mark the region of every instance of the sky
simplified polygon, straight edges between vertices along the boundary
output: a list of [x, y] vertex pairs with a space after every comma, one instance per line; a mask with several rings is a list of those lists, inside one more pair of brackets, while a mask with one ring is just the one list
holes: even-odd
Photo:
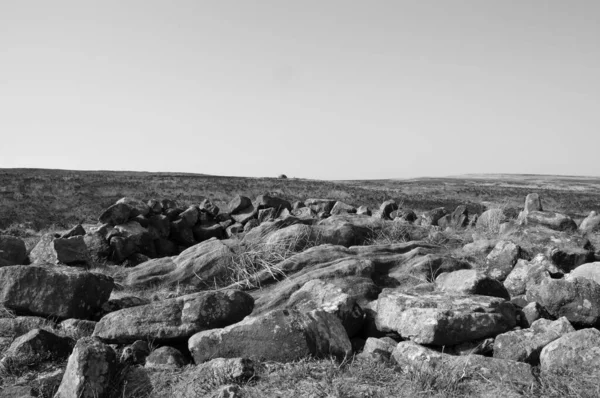
[[323, 179], [369, 179], [459, 175], [470, 173], [514, 173], [600, 176], [600, 2], [593, 0], [393, 0], [260, 0], [214, 1], [192, 0], [0, 0], [0, 169], [11, 167], [182, 172], [237, 176], [273, 177], [283, 173], [289, 177]]

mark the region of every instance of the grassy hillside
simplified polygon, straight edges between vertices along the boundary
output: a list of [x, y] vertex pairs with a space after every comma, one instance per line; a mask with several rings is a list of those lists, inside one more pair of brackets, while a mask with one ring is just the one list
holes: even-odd
[[355, 205], [368, 205], [375, 208], [383, 201], [391, 198], [403, 203], [403, 207], [425, 210], [444, 205], [450, 209], [465, 202], [470, 205], [472, 211], [482, 211], [481, 204], [492, 203], [520, 207], [528, 192], [537, 192], [542, 195], [547, 208], [565, 212], [575, 217], [581, 217], [591, 210], [600, 210], [600, 179], [544, 176], [474, 176], [450, 178], [427, 178], [408, 180], [328, 181], [301, 179], [255, 178], [215, 176], [198, 174], [101, 171], [81, 171], [34, 169], [0, 169], [0, 229], [16, 223], [30, 223], [33, 228], [39, 229], [53, 224], [57, 226], [68, 226], [78, 222], [94, 222], [101, 211], [123, 196], [130, 196], [146, 200], [152, 198], [170, 198], [182, 205], [195, 203], [207, 197], [223, 208], [234, 195], [241, 194], [254, 198], [258, 195], [268, 193], [293, 201], [315, 197], [336, 199]]

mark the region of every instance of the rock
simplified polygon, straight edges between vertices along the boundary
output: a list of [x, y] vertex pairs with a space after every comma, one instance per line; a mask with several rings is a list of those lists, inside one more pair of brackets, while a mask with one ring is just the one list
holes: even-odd
[[411, 342], [399, 342], [392, 354], [392, 358], [400, 365], [419, 371], [435, 372], [440, 371], [455, 373], [458, 377], [481, 378], [487, 381], [491, 379], [502, 382], [523, 386], [532, 387], [537, 383], [528, 364], [502, 359], [485, 357], [480, 355], [454, 356], [438, 352]]
[[87, 233], [81, 224], [78, 224], [65, 233], [61, 235], [61, 238], [68, 238], [76, 236], [83, 236]]
[[434, 226], [438, 225], [438, 221], [448, 213], [446, 209], [444, 207], [440, 207], [429, 211], [423, 214], [422, 217], [421, 225], [426, 226]]
[[257, 317], [247, 318], [241, 322], [222, 329], [207, 330], [196, 334], [189, 339], [188, 346], [196, 364], [203, 363], [211, 358], [220, 357], [227, 358], [240, 357], [281, 362], [291, 362], [308, 356], [321, 357], [334, 356], [340, 358], [345, 358], [351, 355], [351, 344], [342, 324], [335, 315], [319, 310], [303, 313], [296, 310], [276, 310]]
[[396, 342], [388, 338], [384, 338], [380, 339], [371, 337], [368, 337], [366, 341], [362, 352], [356, 357], [363, 359], [386, 362], [391, 358], [391, 355], [395, 348], [397, 344]]
[[125, 347], [122, 352], [119, 361], [120, 363], [130, 365], [145, 365], [146, 359], [150, 353], [150, 349], [147, 342], [140, 340], [136, 340], [131, 344]]
[[380, 206], [379, 210], [382, 217], [382, 218], [386, 219], [390, 219], [390, 213], [394, 211], [399, 209], [399, 208], [397, 204], [394, 200], [388, 200], [384, 202]]
[[477, 219], [476, 224], [477, 228], [492, 232], [497, 232], [500, 226], [506, 219], [503, 209], [495, 208], [484, 211]]
[[549, 320], [550, 316], [547, 312], [539, 303], [535, 302], [531, 302], [524, 306], [522, 310], [522, 322], [523, 326], [528, 328], [536, 321], [543, 318]]
[[0, 235], [0, 267], [4, 266], [17, 265], [21, 265], [26, 263], [27, 259], [26, 247], [23, 240], [12, 236], [6, 235]]
[[371, 210], [366, 206], [360, 206], [357, 210], [356, 214], [359, 215], [364, 215], [371, 216], [372, 214]]
[[115, 228], [119, 234], [120, 237], [126, 240], [125, 247], [133, 247], [133, 253], [129, 253], [127, 257], [134, 253], [140, 253], [150, 257], [155, 257], [156, 255], [153, 238], [146, 228], [142, 227], [137, 221], [131, 221], [130, 222], [115, 226]]
[[291, 210], [291, 204], [286, 200], [268, 195], [259, 195], [256, 199], [255, 206], [258, 210], [268, 208], [274, 208], [278, 210], [285, 209]]
[[576, 268], [568, 274], [565, 278], [567, 280], [572, 280], [578, 278], [582, 278], [592, 280], [599, 284], [600, 284], [600, 262], [594, 262], [590, 263], [584, 264]]
[[487, 275], [500, 281], [504, 281], [511, 272], [521, 254], [521, 248], [512, 242], [508, 241], [499, 241], [492, 251], [487, 255], [484, 271]]
[[510, 302], [494, 297], [469, 295], [452, 295], [447, 293], [437, 292], [416, 294], [406, 293], [392, 289], [384, 289], [377, 300], [376, 314], [376, 323], [378, 330], [386, 332], [394, 331], [400, 334], [403, 338], [410, 339], [420, 344], [441, 345], [455, 345], [463, 342], [491, 337], [512, 329], [516, 324], [516, 310]]
[[82, 236], [78, 236], [70, 238], [56, 238], [51, 234], [45, 234], [38, 243], [32, 250], [29, 257], [32, 263], [39, 264], [47, 263], [52, 264], [62, 264], [75, 266], [80, 265], [87, 266], [91, 260], [84, 240]]
[[42, 329], [35, 329], [15, 339], [10, 346], [5, 352], [0, 367], [18, 368], [38, 365], [43, 362], [50, 361], [59, 361], [69, 356], [74, 343], [72, 339], [65, 337], [61, 337], [49, 331]]
[[593, 210], [581, 223], [578, 228], [581, 232], [585, 233], [589, 233], [596, 232], [600, 229], [600, 216]]
[[[125, 197], [118, 200], [115, 204], [126, 204], [131, 210], [130, 215], [129, 213], [129, 218], [137, 217], [138, 215], [145, 216], [151, 211], [147, 204], [140, 200], [133, 198], [129, 197]], [[120, 222], [116, 224], [121, 224]]]
[[[259, 221], [256, 219], [251, 219], [244, 225], [243, 232], [248, 232], [257, 227], [260, 225]], [[285, 211], [287, 211], [286, 209]]]
[[83, 320], [70, 318], [63, 321], [59, 324], [59, 328], [63, 334], [77, 340], [82, 337], [88, 337], [92, 335], [96, 326], [96, 322], [88, 320]]
[[447, 354], [458, 356], [473, 355], [488, 355], [492, 354], [493, 350], [494, 342], [494, 338], [486, 338], [486, 339], [471, 341], [452, 346], [447, 346], [441, 347], [442, 351]]
[[594, 261], [595, 257], [593, 252], [579, 247], [563, 247], [562, 248], [552, 247], [547, 250], [547, 255], [560, 270], [568, 273], [585, 263]]
[[539, 285], [543, 280], [552, 278], [549, 271], [554, 267], [544, 255], [538, 255], [530, 262], [522, 259], [518, 260], [516, 264], [504, 281], [504, 285], [511, 296], [516, 296], [525, 294], [528, 289], [535, 285]]
[[[172, 389], [174, 397], [189, 397], [210, 396], [207, 394], [201, 394], [206, 391], [207, 386], [223, 385], [229, 383], [238, 383], [243, 384], [255, 376], [255, 367], [253, 362], [247, 358], [216, 358], [208, 362], [196, 366], [191, 370], [190, 375], [178, 383], [174, 385]], [[239, 386], [225, 386], [219, 389], [216, 394], [210, 394], [211, 398], [221, 397], [226, 398], [231, 398], [242, 397], [238, 394], [239, 390]]]
[[350, 338], [356, 335], [362, 327], [365, 316], [361, 308], [357, 305], [356, 300], [352, 298], [334, 285], [321, 280], [315, 279], [304, 284], [301, 288], [291, 295], [286, 305], [287, 308], [293, 308], [303, 312], [308, 312], [318, 309], [334, 314], [339, 318], [347, 333]]
[[536, 193], [530, 193], [532, 194], [528, 194], [525, 200], [524, 211], [527, 213], [534, 211], [543, 211], [541, 200], [538, 194]]
[[569, 217], [563, 214], [558, 213], [554, 212], [542, 211], [532, 211], [527, 214], [526, 219], [528, 225], [538, 225], [546, 227], [554, 230], [561, 231], [573, 231], [577, 229], [576, 223]]
[[576, 328], [595, 326], [600, 326], [600, 285], [591, 280], [575, 278], [574, 280], [569, 281], [562, 279], [550, 279], [544, 280], [538, 285], [532, 286], [527, 292], [527, 300], [531, 302], [536, 301], [545, 308], [551, 316], [557, 318], [565, 316]]
[[60, 266], [53, 267], [32, 265], [28, 266], [19, 265], [0, 268], [0, 278], [3, 282], [0, 286], [0, 300], [5, 307], [13, 310], [18, 313], [38, 315], [47, 317], [52, 316], [62, 319], [72, 318], [83, 319], [89, 319], [107, 301], [114, 286], [113, 278], [103, 275]]
[[101, 232], [92, 232], [83, 236], [84, 242], [91, 259], [96, 262], [101, 262], [108, 258], [110, 254], [111, 249], [109, 244]]
[[236, 223], [244, 224], [249, 221], [249, 220], [257, 217], [258, 216], [258, 212], [259, 210], [252, 205], [249, 206], [249, 207], [239, 210], [235, 213], [232, 213], [231, 216]]
[[305, 207], [300, 208], [295, 210], [292, 210], [291, 214], [295, 217], [302, 220], [311, 220], [317, 218], [317, 214], [310, 208], [306, 207]]
[[199, 205], [199, 207], [200, 211], [209, 214], [212, 218], [216, 217], [220, 210], [218, 206], [214, 205], [210, 200], [211, 199], [205, 198]]
[[482, 240], [477, 240], [471, 243], [465, 244], [460, 250], [461, 254], [468, 256], [477, 256], [482, 255], [486, 256], [492, 251], [495, 246], [497, 242], [493, 240], [481, 239]]
[[171, 222], [170, 227], [170, 239], [176, 243], [185, 246], [193, 246], [196, 242], [193, 233], [192, 228], [182, 219]]
[[459, 205], [454, 211], [451, 215], [451, 225], [456, 228], [463, 228], [469, 226], [469, 213], [466, 205]]
[[322, 212], [331, 214], [332, 210], [336, 204], [336, 200], [326, 199], [318, 199], [312, 198], [311, 199], [307, 199], [304, 203], [306, 207], [310, 209], [316, 214]]
[[168, 210], [175, 209], [177, 208], [177, 204], [174, 200], [168, 199], [162, 199], [160, 202], [162, 206], [163, 210], [163, 212], [167, 212]]
[[170, 208], [165, 211], [164, 214], [169, 220], [171, 222], [173, 222], [177, 220], [182, 212], [183, 212], [183, 210], [178, 208]]
[[116, 225], [124, 223], [128, 221], [132, 212], [131, 207], [124, 203], [117, 203], [109, 207], [99, 216], [98, 221], [103, 224]]
[[258, 220], [261, 224], [265, 222], [274, 221], [277, 217], [277, 210], [274, 208], [269, 208], [265, 209], [262, 209], [258, 211]]
[[231, 214], [235, 214], [251, 206], [252, 202], [250, 198], [244, 196], [238, 195], [237, 195], [229, 202], [228, 207]]
[[109, 242], [110, 248], [110, 259], [115, 263], [119, 264], [126, 260], [130, 256], [136, 252], [137, 248], [135, 244], [134, 240], [118, 236], [112, 236]]
[[507, 300], [510, 299], [509, 293], [502, 283], [497, 280], [485, 275], [474, 269], [468, 269], [449, 272], [440, 274], [435, 281], [436, 285], [436, 289], [446, 292], [452, 292], [466, 295], [469, 294], [489, 296], [503, 298]]
[[566, 371], [581, 375], [591, 373], [597, 375], [600, 367], [600, 330], [589, 328], [566, 334], [547, 345], [542, 350], [540, 356], [540, 365], [542, 373], [560, 373]]
[[112, 348], [93, 338], [82, 338], [77, 342], [69, 359], [62, 381], [54, 398], [108, 398], [111, 387], [111, 383], [116, 370], [116, 354]]
[[5, 337], [14, 338], [25, 334], [35, 329], [46, 329], [50, 331], [54, 330], [54, 323], [47, 319], [34, 316], [16, 316], [18, 317], [4, 318], [0, 318], [0, 337]]
[[163, 207], [161, 202], [156, 199], [150, 199], [147, 203], [148, 208], [150, 209], [150, 213], [153, 214], [161, 214], [163, 210]]
[[526, 362], [532, 365], [537, 365], [539, 362], [539, 357], [541, 352], [544, 347], [561, 336], [575, 331], [566, 318], [562, 317], [555, 321], [543, 319], [536, 321], [532, 324], [530, 329], [523, 329], [509, 332], [496, 336], [494, 344], [494, 358], [508, 359], [520, 362]]
[[180, 218], [187, 227], [192, 228], [198, 221], [199, 215], [199, 211], [198, 207], [194, 206], [190, 206], [179, 215]]
[[147, 368], [164, 370], [177, 369], [187, 365], [188, 362], [180, 351], [170, 346], [163, 346], [151, 352], [149, 356], [146, 359], [145, 367]]
[[171, 222], [167, 216], [158, 214], [159, 215], [152, 215], [147, 219], [148, 223], [147, 231], [154, 240], [164, 238], [168, 238], [170, 234], [170, 226]]
[[252, 312], [254, 301], [251, 296], [240, 291], [209, 291], [191, 294], [146, 305], [123, 309], [106, 315], [97, 324], [93, 335], [108, 343], [130, 343], [136, 340], [148, 340], [158, 342], [168, 342], [185, 340], [195, 333], [208, 329], [221, 328], [240, 321]]
[[340, 201], [337, 201], [333, 207], [330, 212], [330, 214], [334, 215], [341, 214], [352, 214], [357, 212], [357, 209], [353, 206], [352, 206]]
[[194, 238], [197, 242], [202, 242], [211, 239], [211, 238], [222, 239], [225, 237], [225, 229], [219, 223], [215, 222], [209, 222], [211, 223], [197, 224], [192, 230]]
[[112, 298], [102, 305], [101, 312], [102, 316], [108, 313], [118, 311], [122, 309], [134, 307], [142, 305], [150, 304], [150, 300], [140, 298], [136, 296], [127, 295], [116, 298]]
[[[232, 225], [231, 225], [225, 229], [225, 234], [229, 239], [234, 238], [238, 236], [240, 234], [244, 232], [244, 225], [240, 223], [236, 223]], [[248, 222], [250, 221], [249, 219]]]

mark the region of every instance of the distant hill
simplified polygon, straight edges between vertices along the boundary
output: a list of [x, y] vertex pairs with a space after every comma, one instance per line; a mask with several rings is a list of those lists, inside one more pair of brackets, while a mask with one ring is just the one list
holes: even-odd
[[267, 193], [293, 201], [315, 197], [336, 199], [355, 205], [366, 205], [376, 208], [383, 200], [394, 199], [407, 208], [423, 210], [444, 206], [451, 210], [459, 204], [468, 204], [472, 212], [484, 210], [483, 204], [494, 203], [516, 208], [521, 207], [525, 196], [530, 192], [540, 192], [547, 208], [565, 212], [575, 217], [582, 217], [592, 210], [600, 211], [600, 178], [552, 176], [485, 175], [403, 180], [363, 180], [327, 181], [291, 178], [287, 179], [269, 178], [232, 177], [185, 173], [161, 173], [118, 171], [91, 171], [32, 169], [0, 169], [0, 228], [6, 228], [12, 224], [29, 223], [37, 229], [53, 225], [67, 227], [78, 222], [95, 222], [101, 211], [123, 196], [130, 196], [145, 200], [152, 198], [171, 198], [183, 205], [196, 203], [207, 197], [224, 210], [230, 199], [238, 193], [252, 198]]

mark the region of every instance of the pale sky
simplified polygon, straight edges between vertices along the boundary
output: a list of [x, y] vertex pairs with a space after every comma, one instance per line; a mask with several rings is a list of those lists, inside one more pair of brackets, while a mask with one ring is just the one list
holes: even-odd
[[600, 175], [600, 0], [415, 0], [411, 1], [297, 0], [216, 1], [150, 0], [0, 0], [0, 167], [21, 167], [108, 170], [172, 171], [241, 176], [275, 176], [283, 172], [289, 177], [327, 179], [401, 178], [479, 173], [524, 173]]

